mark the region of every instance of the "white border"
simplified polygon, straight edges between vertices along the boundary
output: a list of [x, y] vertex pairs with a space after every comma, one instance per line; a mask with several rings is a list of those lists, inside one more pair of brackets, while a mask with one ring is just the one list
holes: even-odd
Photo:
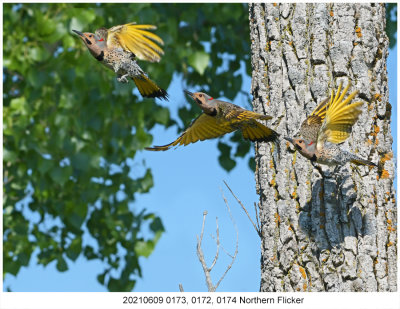
[[[8, 293], [3, 291], [3, 280], [0, 280], [0, 309], [26, 309], [83, 308], [88, 309], [117, 308], [189, 308], [193, 307], [200, 308], [303, 308], [310, 309], [314, 308], [335, 309], [378, 308], [382, 309], [391, 308], [400, 308], [400, 293], [375, 292], [371, 293], [331, 293], [327, 292], [317, 293], [260, 293], [256, 292], [248, 293], [193, 293], [189, 292], [181, 293], [164, 292], [160, 293], [109, 293], [105, 292], [91, 293], [85, 292], [79, 293], [75, 292], [71, 293], [56, 292], [50, 293], [16, 292]], [[124, 297], [142, 297], [142, 301], [146, 297], [163, 297], [164, 304], [123, 304]], [[254, 298], [270, 298], [275, 300], [275, 304], [239, 304], [239, 297], [245, 297], [250, 300]], [[278, 304], [278, 297], [295, 298], [303, 298], [303, 302], [299, 304]], [[167, 297], [178, 299], [183, 296], [187, 298], [187, 304], [165, 304]], [[192, 297], [196, 300], [203, 297], [212, 297], [213, 305], [191, 303]], [[217, 297], [236, 297], [237, 302], [228, 304], [217, 304]], [[3, 220], [0, 216], [0, 251], [3, 252]], [[397, 57], [397, 89], [400, 89], [399, 72], [399, 61], [400, 57], [398, 52]], [[191, 3], [210, 3], [214, 1], [206, 1], [192, 0]], [[74, 3], [95, 3], [99, 1], [74, 1]], [[323, 2], [343, 2], [352, 3], [361, 1], [319, 1]], [[241, 3], [245, 1], [232, 0], [219, 2]], [[2, 255], [0, 261], [0, 273], [3, 274]], [[2, 1], [2, 3], [18, 3], [22, 1]], [[3, 180], [1, 176], [1, 196], [3, 196]], [[157, 1], [140, 1], [143, 2], [172, 2], [159, 0]], [[3, 6], [0, 7], [2, 22], [3, 20]], [[303, 1], [280, 1], [281, 3], [290, 2], [305, 2]], [[400, 102], [400, 95], [398, 90], [397, 95], [397, 102]], [[400, 288], [400, 279], [397, 275], [398, 289]], [[399, 40], [399, 23], [398, 21], [397, 40]], [[3, 124], [2, 116], [0, 127], [3, 133]], [[118, 1], [119, 3], [128, 2], [141, 2], [139, 1]], [[0, 108], [1, 113], [3, 117], [3, 103]], [[400, 132], [398, 124], [397, 129], [397, 137]], [[3, 171], [3, 161], [1, 161], [0, 167]], [[1, 34], [3, 34], [3, 21], [1, 27]], [[397, 119], [399, 119], [400, 112], [398, 108]], [[400, 268], [400, 260], [398, 259], [398, 271]], [[398, 142], [397, 151], [398, 155], [400, 147]], [[398, 180], [397, 193], [399, 189], [399, 178]], [[56, 2], [71, 2], [69, 1], [52, 1]], [[4, 60], [1, 56], [1, 65]], [[0, 139], [3, 143], [3, 134]], [[38, 2], [49, 2], [47, 1], [34, 1]], [[399, 22], [399, 10], [397, 18]], [[1, 211], [4, 205], [0, 205]], [[399, 223], [399, 211], [397, 220]], [[393, 3], [397, 1], [386, 1]], [[3, 90], [3, 84], [0, 89]]]

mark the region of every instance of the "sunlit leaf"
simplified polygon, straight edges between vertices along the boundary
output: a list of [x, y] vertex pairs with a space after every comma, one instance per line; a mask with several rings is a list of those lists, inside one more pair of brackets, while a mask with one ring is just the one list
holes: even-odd
[[210, 57], [206, 52], [199, 51], [189, 56], [188, 63], [201, 75], [203, 75], [205, 70], [207, 67], [209, 63]]

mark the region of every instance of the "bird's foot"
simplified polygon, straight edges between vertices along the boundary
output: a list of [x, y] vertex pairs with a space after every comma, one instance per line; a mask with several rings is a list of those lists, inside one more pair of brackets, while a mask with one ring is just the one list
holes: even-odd
[[317, 169], [320, 174], [322, 178], [325, 178], [325, 175], [321, 167], [315, 162], [311, 161], [311, 163], [315, 169]]
[[130, 75], [128, 74], [124, 74], [126, 75], [119, 75], [117, 78], [118, 82], [123, 83], [127, 83], [130, 81], [126, 78]]
[[333, 175], [337, 175], [339, 172], [341, 168], [341, 166], [340, 165], [336, 165], [333, 172]]

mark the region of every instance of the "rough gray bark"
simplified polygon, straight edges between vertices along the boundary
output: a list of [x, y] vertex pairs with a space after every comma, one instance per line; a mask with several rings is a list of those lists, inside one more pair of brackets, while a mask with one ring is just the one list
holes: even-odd
[[344, 86], [351, 79], [352, 85], [348, 93], [358, 89], [359, 93], [355, 100], [364, 102], [363, 112], [353, 129], [352, 135], [341, 147], [381, 165], [381, 170], [361, 166], [358, 171], [347, 163], [338, 174], [332, 176], [332, 169], [324, 167], [324, 179], [308, 160], [297, 153], [290, 152], [291, 146], [282, 141], [281, 159], [275, 163], [273, 156], [273, 146], [267, 143], [256, 143], [256, 184], [260, 199], [260, 219], [262, 231], [261, 291], [396, 291], [396, 244], [396, 209], [393, 182], [395, 173], [390, 126], [391, 107], [388, 101], [388, 88], [386, 66], [388, 40], [385, 31], [385, 9], [383, 4], [272, 4], [250, 4], [250, 20], [253, 74], [252, 87], [254, 111], [274, 116], [269, 124], [285, 137], [295, 135], [305, 117], [343, 81]]

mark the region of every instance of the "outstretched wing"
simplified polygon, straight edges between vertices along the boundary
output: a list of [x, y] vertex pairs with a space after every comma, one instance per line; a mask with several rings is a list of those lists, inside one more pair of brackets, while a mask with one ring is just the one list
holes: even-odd
[[169, 144], [162, 146], [147, 147], [146, 150], [157, 151], [164, 151], [169, 149], [172, 147], [182, 145], [186, 146], [191, 143], [194, 143], [200, 140], [201, 141], [218, 137], [230, 132], [237, 130], [230, 126], [229, 122], [221, 122], [219, 119], [218, 123], [216, 118], [203, 113], [191, 123], [191, 124], [176, 140]]
[[334, 95], [332, 90], [330, 98], [323, 100], [313, 111], [301, 125], [299, 132], [296, 136], [301, 136], [305, 139], [311, 142], [316, 142], [319, 130], [325, 118], [327, 108], [332, 101]]
[[263, 120], [268, 120], [273, 118], [268, 115], [264, 115], [238, 107], [227, 112], [225, 117], [229, 121], [232, 126], [240, 127], [244, 138], [253, 141], [276, 141], [279, 134], [257, 121], [256, 119]]
[[320, 148], [327, 141], [334, 143], [342, 143], [349, 137], [352, 127], [357, 120], [362, 111], [361, 108], [363, 102], [357, 102], [349, 104], [353, 98], [357, 95], [358, 91], [351, 93], [344, 101], [344, 98], [351, 84], [350, 81], [341, 94], [340, 93], [341, 85], [339, 88], [333, 101], [329, 103], [329, 105], [326, 111], [325, 119], [318, 134], [317, 148]]
[[238, 108], [230, 110], [230, 111], [226, 113], [225, 117], [232, 122], [236, 123], [246, 121], [253, 119], [267, 120], [272, 119], [272, 117], [268, 115], [264, 115], [251, 111], [238, 107]]
[[138, 25], [134, 23], [128, 23], [130, 24], [119, 25], [108, 29], [107, 44], [108, 47], [119, 48], [132, 52], [138, 59], [153, 62], [159, 62], [161, 57], [164, 53], [162, 49], [157, 44], [163, 45], [164, 43], [160, 37], [146, 30], [155, 30], [157, 27], [153, 25]]
[[254, 120], [250, 123], [246, 125], [245, 125], [241, 128], [242, 132], [244, 138], [253, 141], [263, 141], [267, 142], [271, 141], [276, 142], [278, 138], [279, 134], [273, 130], [269, 128], [255, 120]]
[[322, 124], [322, 123], [325, 118], [327, 107], [332, 101], [333, 97], [333, 90], [331, 96], [331, 97], [326, 99], [319, 104], [314, 110], [311, 114], [311, 115], [307, 117], [305, 124], [309, 125]]

